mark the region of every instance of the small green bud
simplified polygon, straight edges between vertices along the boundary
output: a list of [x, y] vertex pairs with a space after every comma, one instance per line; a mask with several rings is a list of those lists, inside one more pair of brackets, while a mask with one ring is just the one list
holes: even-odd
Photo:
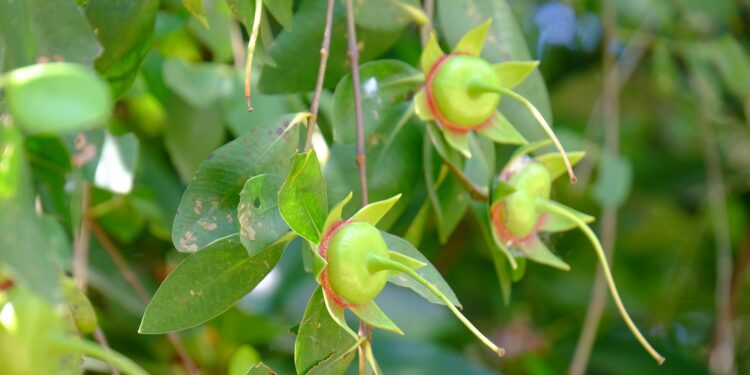
[[495, 113], [500, 102], [501, 95], [494, 92], [478, 91], [471, 88], [473, 82], [482, 82], [490, 86], [500, 86], [500, 80], [490, 63], [478, 57], [462, 55], [447, 56], [445, 61], [438, 67], [433, 80], [431, 89], [440, 115], [449, 121], [455, 126], [468, 130], [483, 124]]

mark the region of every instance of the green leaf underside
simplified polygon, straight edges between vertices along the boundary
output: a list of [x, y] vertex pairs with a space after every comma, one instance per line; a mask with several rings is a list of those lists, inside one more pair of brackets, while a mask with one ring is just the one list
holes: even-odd
[[371, 203], [357, 211], [351, 218], [350, 221], [365, 222], [375, 226], [381, 220], [396, 203], [402, 195], [400, 194], [385, 200]]
[[337, 304], [329, 298], [328, 294], [323, 293], [323, 298], [328, 312], [330, 317], [337, 323], [339, 327], [349, 334], [351, 337], [356, 338], [358, 337], [356, 333], [350, 328], [346, 322], [345, 315], [345, 309]]
[[280, 176], [264, 174], [253, 177], [249, 179], [240, 193], [240, 200], [237, 213], [240, 229], [240, 238], [250, 257], [265, 249], [287, 233], [290, 229], [281, 216], [278, 207], [278, 192], [282, 184], [283, 180]]
[[[534, 159], [544, 165], [550, 173], [550, 176], [553, 180], [566, 173], [567, 171], [562, 154], [556, 153], [548, 153], [534, 157]], [[585, 152], [581, 151], [567, 153], [571, 166], [575, 166], [585, 155]]]
[[311, 297], [299, 327], [295, 347], [294, 360], [297, 374], [309, 374], [317, 365], [331, 370], [327, 373], [342, 373], [349, 365], [354, 356], [349, 350], [357, 344], [357, 339], [341, 327], [330, 315], [324, 299], [322, 287], [318, 287]]
[[[424, 263], [426, 265], [414, 271], [420, 275], [440, 291], [456, 306], [460, 308], [461, 306], [454, 292], [440, 274], [424, 255], [415, 248], [407, 241], [397, 236], [381, 231], [388, 247], [392, 251], [397, 252]], [[393, 284], [411, 289], [431, 303], [444, 305], [444, 302], [432, 294], [428, 289], [409, 277], [403, 274], [398, 274], [389, 278], [389, 282]]]
[[491, 18], [468, 32], [461, 38], [454, 48], [454, 52], [467, 54], [471, 56], [480, 56], [487, 33], [492, 23], [492, 19]]
[[227, 310], [241, 298], [254, 289], [274, 267], [280, 259], [287, 243], [279, 243], [251, 258], [240, 241], [239, 233], [215, 241], [201, 251], [188, 257], [172, 271], [161, 285], [147, 307], [139, 329], [140, 333], [157, 334], [175, 331], [193, 327], [214, 318]]
[[294, 115], [286, 115], [276, 120], [250, 130], [242, 136], [216, 150], [201, 164], [182, 197], [175, 219], [172, 232], [173, 243], [178, 250], [185, 252], [195, 252], [215, 240], [237, 232], [236, 215], [240, 197], [239, 193], [248, 179], [258, 174], [264, 173], [285, 176], [289, 168], [289, 159], [294, 153], [298, 144], [299, 132], [289, 124]]
[[362, 320], [375, 327], [396, 333], [396, 334], [403, 335], [403, 333], [385, 314], [373, 301], [368, 304], [362, 305], [351, 306], [350, 310]]
[[203, 0], [182, 0], [184, 5], [187, 10], [201, 22], [204, 26], [208, 28], [208, 22], [206, 18], [204, 9], [202, 4]]
[[522, 83], [534, 70], [539, 65], [539, 61], [507, 61], [493, 65], [493, 68], [500, 79], [501, 85], [506, 88], [511, 89]]
[[504, 144], [522, 145], [528, 143], [523, 137], [501, 113], [497, 112], [494, 116], [493, 121], [489, 124], [479, 129], [478, 132], [485, 137], [497, 143]]
[[326, 186], [315, 151], [308, 152], [295, 155], [292, 160], [292, 168], [278, 193], [279, 199], [279, 209], [283, 218], [292, 229], [302, 237], [316, 244], [320, 242], [326, 218], [327, 202]]

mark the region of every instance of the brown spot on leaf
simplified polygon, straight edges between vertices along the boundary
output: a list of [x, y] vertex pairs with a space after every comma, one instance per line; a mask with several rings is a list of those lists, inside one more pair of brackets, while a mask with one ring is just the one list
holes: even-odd
[[202, 212], [202, 201], [200, 198], [196, 198], [194, 208], [193, 210], [196, 215], [200, 215]]
[[199, 220], [197, 223], [204, 229], [208, 231], [212, 231], [216, 229], [217, 229], [217, 225], [215, 222], [211, 222], [206, 220]]

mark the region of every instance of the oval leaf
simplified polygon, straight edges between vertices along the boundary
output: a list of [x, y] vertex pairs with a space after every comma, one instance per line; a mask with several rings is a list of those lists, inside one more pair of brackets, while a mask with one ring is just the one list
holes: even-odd
[[287, 243], [280, 243], [253, 257], [248, 256], [237, 234], [218, 240], [199, 252], [188, 257], [172, 271], [158, 289], [145, 311], [139, 332], [146, 334], [158, 334], [190, 328], [214, 318], [227, 310], [240, 299], [255, 288], [277, 264]]
[[288, 176], [278, 193], [279, 209], [283, 218], [290, 227], [302, 237], [316, 244], [320, 242], [321, 234], [326, 220], [327, 202], [326, 187], [317, 157], [314, 151], [307, 152], [295, 155], [292, 161], [292, 166]]
[[264, 174], [249, 179], [240, 193], [240, 202], [238, 208], [238, 217], [240, 225], [240, 238], [249, 255], [254, 255], [270, 246], [288, 232], [289, 228], [280, 215], [278, 204], [278, 192], [282, 184], [282, 180], [280, 176]]

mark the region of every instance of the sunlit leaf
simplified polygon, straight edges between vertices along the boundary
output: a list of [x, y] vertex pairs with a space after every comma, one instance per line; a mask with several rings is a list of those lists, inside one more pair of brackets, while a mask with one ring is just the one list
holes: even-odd
[[250, 257], [264, 250], [288, 232], [289, 228], [282, 218], [279, 211], [278, 198], [278, 192], [283, 182], [280, 176], [264, 174], [250, 178], [241, 191], [237, 214], [240, 227], [240, 238]]
[[314, 243], [319, 243], [321, 238], [326, 218], [327, 202], [326, 187], [316, 153], [312, 151], [294, 155], [290, 172], [278, 193], [279, 210], [284, 220], [292, 229], [302, 237]]

